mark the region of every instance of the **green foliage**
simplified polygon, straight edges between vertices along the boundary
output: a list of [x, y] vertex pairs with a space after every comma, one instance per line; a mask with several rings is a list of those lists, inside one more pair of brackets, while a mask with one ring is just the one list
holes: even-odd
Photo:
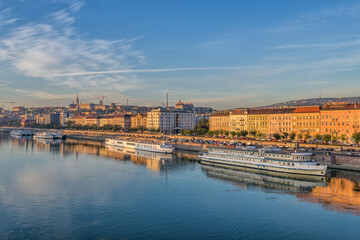
[[356, 143], [359, 147], [360, 137], [360, 132], [356, 132], [358, 133], [354, 133], [352, 136], [352, 138], [355, 144]]
[[331, 139], [331, 135], [330, 134], [326, 134], [322, 136], [324, 137], [322, 138], [325, 143], [327, 144]]
[[311, 135], [308, 133], [307, 132], [304, 136], [304, 137], [306, 141], [310, 138], [311, 138]]
[[231, 131], [230, 134], [233, 138], [235, 137], [236, 133], [237, 132]]
[[301, 133], [297, 135], [298, 140], [302, 140], [303, 138], [303, 133], [302, 135]]
[[[240, 133], [241, 136], [245, 137], [250, 133], [246, 130], [242, 130]], [[256, 130], [255, 133], [256, 135]]]
[[254, 137], [256, 136], [257, 132], [255, 130], [251, 130], [253, 131], [250, 131], [250, 135]]
[[281, 139], [281, 135], [278, 133], [274, 133], [273, 136], [274, 139], [279, 140]]
[[193, 132], [196, 134], [194, 135], [200, 136], [204, 136], [209, 130], [209, 123], [208, 119], [200, 119], [197, 124], [198, 125], [195, 125]]
[[316, 140], [318, 141], [322, 140], [323, 136], [319, 134], [316, 134], [315, 137]]
[[344, 134], [343, 133], [340, 137], [341, 142], [343, 142], [343, 143], [347, 140], [347, 136]]
[[291, 132], [289, 136], [290, 136], [290, 140], [293, 140], [291, 141], [295, 140], [296, 134], [295, 132]]
[[287, 132], [283, 132], [282, 134], [282, 138], [286, 140], [288, 139], [289, 133]]

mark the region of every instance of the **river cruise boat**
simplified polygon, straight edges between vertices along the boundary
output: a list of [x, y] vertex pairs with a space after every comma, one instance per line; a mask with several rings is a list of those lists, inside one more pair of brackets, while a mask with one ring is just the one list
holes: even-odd
[[51, 139], [49, 140], [58, 139], [64, 139], [65, 137], [65, 136], [59, 133], [55, 132], [39, 132], [41, 133], [36, 133], [34, 136], [35, 139]]
[[32, 132], [30, 132], [18, 130], [15, 130], [10, 132], [11, 136], [21, 137], [26, 136], [32, 136], [35, 134]]
[[174, 151], [174, 147], [169, 143], [163, 142], [159, 143], [148, 141], [135, 141], [119, 139], [105, 139], [105, 144], [114, 146], [134, 149], [147, 151], [163, 153], [173, 153]]
[[247, 149], [225, 148], [220, 148], [208, 147], [208, 151], [199, 156], [202, 162], [200, 163], [218, 166], [233, 167], [239, 167], [256, 169], [270, 171], [305, 175], [324, 176], [327, 169], [327, 165], [318, 165], [313, 157], [313, 154], [308, 152], [297, 152], [279, 151], [279, 149]]

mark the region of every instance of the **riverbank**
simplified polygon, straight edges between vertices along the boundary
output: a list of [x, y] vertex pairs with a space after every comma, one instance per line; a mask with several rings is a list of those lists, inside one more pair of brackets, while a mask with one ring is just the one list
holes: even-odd
[[[165, 139], [171, 141], [179, 138], [183, 139], [194, 140], [200, 139], [214, 141], [234, 141], [249, 144], [256, 144], [264, 146], [273, 146], [275, 145], [281, 147], [294, 147], [294, 143], [276, 142], [267, 141], [245, 140], [226, 138], [215, 138], [191, 136], [168, 135], [144, 133], [123, 133], [117, 132], [95, 131], [65, 130], [55, 130], [67, 136], [68, 139], [81, 140], [87, 140], [99, 142], [105, 142], [105, 139], [110, 137], [115, 138], [130, 137], [136, 139], [152, 139], [156, 140]], [[300, 147], [312, 148], [316, 146], [317, 150], [313, 152], [318, 162], [328, 165], [328, 169], [335, 169], [353, 171], [360, 171], [360, 157], [356, 156], [349, 156], [338, 150], [345, 149], [349, 149], [349, 147], [344, 147], [333, 145], [324, 145], [308, 144], [302, 143]], [[175, 142], [174, 146], [176, 150], [187, 151], [193, 152], [196, 154], [207, 150], [207, 144], [194, 143], [190, 142]], [[34, 131], [54, 131], [51, 129], [27, 129]], [[19, 128], [2, 128], [6, 131], [11, 131]], [[327, 150], [329, 148], [335, 149], [335, 151], [331, 152]]]

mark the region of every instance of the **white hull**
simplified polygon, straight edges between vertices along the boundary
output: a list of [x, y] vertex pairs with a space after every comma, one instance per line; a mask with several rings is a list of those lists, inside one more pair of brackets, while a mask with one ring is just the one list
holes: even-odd
[[174, 149], [171, 145], [165, 144], [157, 144], [140, 142], [136, 142], [118, 139], [105, 139], [105, 144], [113, 146], [127, 148], [139, 150], [154, 152], [163, 153], [173, 153]]
[[26, 136], [32, 136], [35, 134], [31, 132], [20, 131], [16, 130], [17, 131], [13, 131], [10, 133], [12, 137], [13, 136], [19, 137]]
[[57, 139], [62, 139], [63, 137], [64, 136], [58, 133], [47, 132], [45, 133], [39, 133], [35, 134], [34, 138], [37, 139], [46, 139], [50, 140]]

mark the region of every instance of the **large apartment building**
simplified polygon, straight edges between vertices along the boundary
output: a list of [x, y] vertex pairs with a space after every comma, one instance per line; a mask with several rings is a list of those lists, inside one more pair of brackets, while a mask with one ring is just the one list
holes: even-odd
[[248, 121], [248, 115], [249, 109], [245, 108], [241, 108], [237, 109], [234, 109], [234, 110], [230, 112], [229, 119], [229, 131], [232, 132], [240, 132], [244, 130], [248, 130], [248, 125], [247, 127]]
[[131, 117], [131, 128], [147, 127], [147, 114], [140, 114], [140, 113], [136, 115]]
[[229, 124], [230, 126], [230, 111], [218, 111], [214, 113], [213, 114], [209, 120], [209, 130], [214, 131], [221, 131], [221, 130], [225, 131], [229, 131], [230, 129]]
[[289, 133], [293, 131], [292, 121], [291, 121], [294, 108], [285, 108], [281, 109], [274, 109], [269, 113], [268, 120], [268, 124], [269, 124], [268, 128], [268, 132], [269, 136], [273, 136], [274, 133], [280, 133], [285, 132]]
[[316, 134], [320, 134], [321, 130], [320, 117], [320, 106], [302, 106], [300, 107], [296, 107], [292, 114], [292, 120], [293, 132], [300, 134], [306, 133], [312, 135], [310, 136], [315, 136]]
[[249, 113], [248, 120], [248, 131], [256, 131], [266, 136], [268, 135], [268, 131], [269, 115], [270, 114], [272, 109], [251, 109]]
[[179, 133], [183, 129], [189, 129], [187, 130], [193, 129], [196, 124], [196, 115], [194, 112], [178, 110], [171, 110], [159, 108], [151, 111], [147, 113], [147, 129], [159, 129], [163, 133]]
[[290, 108], [278, 108], [256, 109], [239, 108], [231, 111], [219, 111], [210, 116], [210, 130], [221, 130], [239, 132], [243, 130], [254, 131], [268, 137], [272, 137], [274, 133], [289, 133], [293, 132], [297, 134], [308, 134], [314, 138], [317, 134], [328, 134], [339, 137], [344, 134], [350, 141], [353, 134], [360, 131], [360, 105], [356, 103], [332, 103], [321, 106], [301, 106]]
[[360, 131], [360, 105], [355, 103], [356, 104], [342, 103], [336, 104], [327, 104], [323, 106], [320, 113], [321, 121], [321, 134], [329, 134], [337, 136], [345, 135], [350, 136], [355, 133]]

